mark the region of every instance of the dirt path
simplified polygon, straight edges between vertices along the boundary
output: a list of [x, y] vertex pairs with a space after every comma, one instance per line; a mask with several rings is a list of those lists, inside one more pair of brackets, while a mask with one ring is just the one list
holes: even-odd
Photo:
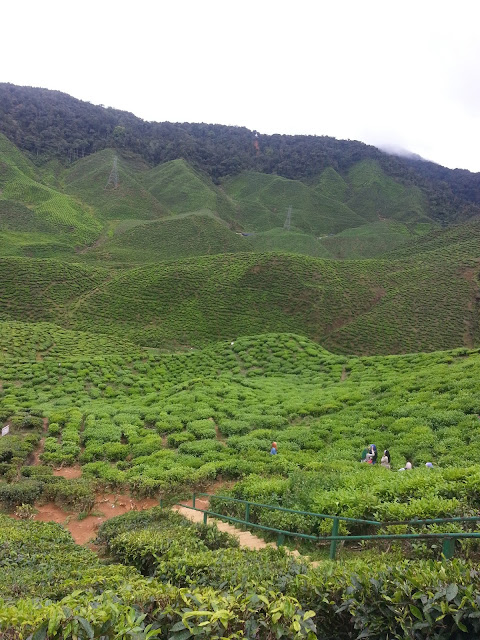
[[220, 442], [225, 446], [227, 446], [226, 440], [228, 440], [226, 438], [221, 432], [218, 426], [216, 425], [215, 424], [216, 439]]
[[55, 468], [53, 471], [53, 475], [58, 477], [62, 477], [67, 479], [71, 479], [80, 478], [82, 475], [82, 469], [80, 465], [76, 465], [71, 467], [65, 467]]
[[[236, 537], [239, 541], [241, 548], [256, 550], [268, 547], [276, 547], [276, 543], [267, 543], [262, 539], [256, 536], [249, 531], [243, 531], [228, 523], [215, 518], [209, 518], [207, 522], [215, 523], [219, 530], [230, 534]], [[185, 506], [176, 505], [172, 508], [191, 521], [198, 523], [203, 523], [203, 513], [186, 507], [192, 507], [192, 500], [182, 502]], [[235, 484], [235, 482], [226, 482], [218, 480], [207, 488], [205, 493], [214, 494], [218, 490], [224, 490], [229, 488]], [[202, 497], [196, 497], [195, 506], [201, 509], [209, 509], [209, 499], [207, 495]]]
[[37, 466], [42, 464], [40, 457], [44, 450], [44, 446], [46, 435], [48, 428], [48, 418], [43, 418], [43, 432], [44, 434], [40, 440], [36, 450], [32, 453], [32, 461], [31, 466]]
[[[268, 543], [253, 534], [249, 531], [244, 531], [235, 527], [231, 524], [215, 518], [209, 517], [207, 522], [215, 523], [219, 530], [226, 532], [234, 536], [238, 539], [241, 548], [256, 550], [270, 547], [277, 548], [276, 544], [272, 542]], [[186, 507], [193, 507], [192, 500], [182, 502], [184, 506], [176, 505], [172, 508], [191, 521], [198, 523], [203, 523], [203, 513]], [[215, 494], [217, 490], [224, 490], [232, 487], [235, 483], [235, 481], [226, 482], [221, 480], [218, 480], [206, 489], [205, 493]], [[195, 506], [206, 511], [209, 507], [209, 499], [207, 495], [200, 497], [196, 497]], [[291, 550], [284, 547], [287, 554], [297, 557], [301, 556], [298, 550]], [[312, 562], [305, 555], [302, 560], [309, 562], [313, 567], [320, 563]]]
[[55, 522], [61, 524], [70, 531], [76, 543], [83, 545], [94, 539], [99, 527], [104, 521], [132, 510], [142, 511], [158, 505], [158, 500], [151, 498], [136, 500], [127, 495], [109, 494], [102, 494], [97, 496], [92, 514], [81, 520], [77, 520], [79, 514], [64, 511], [54, 503], [48, 503], [38, 507], [34, 520], [44, 522]]

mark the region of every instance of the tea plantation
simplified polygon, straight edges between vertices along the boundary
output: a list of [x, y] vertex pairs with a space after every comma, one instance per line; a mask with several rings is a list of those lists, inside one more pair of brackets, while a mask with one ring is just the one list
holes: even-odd
[[[104, 489], [163, 497], [168, 502], [216, 482], [227, 483], [218, 493], [296, 509], [385, 522], [419, 518], [477, 515], [480, 505], [480, 394], [478, 390], [480, 352], [468, 349], [398, 356], [348, 357], [331, 354], [317, 344], [295, 334], [269, 334], [241, 338], [182, 353], [161, 353], [104, 336], [65, 330], [53, 324], [6, 322], [0, 324], [0, 415], [11, 431], [0, 440], [0, 497], [5, 511], [49, 500], [81, 512], [91, 508], [95, 492]], [[456, 561], [439, 562], [441, 549], [434, 542], [371, 544], [359, 549], [346, 543], [336, 564], [325, 559], [324, 547], [299, 546], [305, 554], [322, 559], [316, 567], [273, 548], [255, 552], [237, 549], [237, 543], [214, 528], [192, 525], [166, 508], [131, 513], [106, 522], [100, 530], [97, 543], [110, 560], [106, 565], [94, 552], [77, 546], [59, 525], [0, 519], [0, 562], [4, 575], [0, 592], [0, 627], [7, 638], [25, 638], [33, 633], [46, 638], [252, 637], [359, 638], [415, 637], [442, 638], [465, 632], [477, 634], [479, 585], [475, 564], [478, 552], [476, 541], [459, 541]], [[251, 522], [317, 535], [329, 535], [331, 525], [313, 518], [251, 507]], [[392, 470], [359, 463], [361, 451], [370, 441], [391, 451]], [[52, 475], [51, 466], [82, 464], [82, 478], [68, 481]], [[459, 530], [461, 523], [424, 526], [430, 532]], [[239, 515], [231, 503], [215, 500], [214, 509]], [[365, 526], [342, 524], [341, 533], [369, 532]], [[31, 466], [32, 455], [42, 444], [41, 466]], [[278, 443], [278, 456], [268, 455], [272, 439]], [[395, 525], [393, 531], [411, 532], [409, 525]], [[412, 460], [413, 471], [396, 471]]]
[[[447, 561], [439, 534], [477, 534], [480, 509], [480, 290], [479, 219], [441, 228], [454, 201], [432, 191], [432, 183], [387, 175], [378, 159], [348, 159], [301, 180], [261, 172], [259, 160], [234, 174], [224, 169], [209, 173], [155, 144], [165, 161], [153, 167], [127, 147], [97, 151], [68, 164], [24, 155], [0, 133], [0, 427], [9, 427], [0, 439], [0, 636], [8, 640], [281, 639], [373, 640], [474, 638], [480, 635], [479, 543], [475, 537], [458, 539], [450, 546], [456, 557]], [[226, 517], [243, 519], [248, 499], [250, 524], [324, 539], [332, 533], [332, 520], [314, 517], [312, 513], [341, 518], [339, 535], [422, 534], [422, 539], [349, 540], [339, 543], [336, 562], [328, 559], [328, 542], [290, 537], [284, 547], [250, 551], [214, 525], [195, 525], [169, 507], [204, 491], [215, 493], [209, 507]], [[62, 525], [40, 522], [46, 508], [60, 511], [78, 523], [97, 517], [98, 499], [110, 493], [160, 505], [105, 520], [96, 533], [95, 545], [79, 546]], [[391, 468], [360, 463], [362, 452], [371, 443], [391, 453]], [[470, 521], [416, 523], [411, 520], [469, 517]], [[258, 528], [255, 532], [271, 543], [274, 535]], [[278, 455], [269, 455], [272, 441], [278, 444]], [[292, 204], [291, 226], [284, 220]]]
[[17, 258], [0, 258], [0, 317], [12, 320], [52, 321], [66, 328], [113, 335], [146, 346], [161, 348], [196, 347], [236, 336], [272, 331], [299, 332], [337, 352], [364, 354], [382, 354], [472, 346], [479, 342], [477, 265], [474, 256], [475, 238], [459, 245], [455, 258], [428, 253], [424, 259], [333, 261], [281, 253], [215, 255], [123, 268], [82, 265], [71, 262]]

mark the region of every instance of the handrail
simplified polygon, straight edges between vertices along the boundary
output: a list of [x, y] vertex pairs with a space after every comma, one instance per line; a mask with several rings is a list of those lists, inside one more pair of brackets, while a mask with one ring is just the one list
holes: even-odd
[[[277, 533], [277, 545], [281, 547], [284, 543], [284, 537], [289, 536], [316, 541], [330, 542], [330, 559], [335, 559], [337, 542], [351, 540], [359, 541], [381, 539], [395, 540], [408, 539], [443, 539], [442, 553], [447, 560], [454, 556], [455, 540], [463, 538], [480, 538], [480, 532], [472, 532], [420, 533], [392, 534], [381, 533], [377, 534], [351, 535], [339, 535], [339, 523], [343, 521], [387, 527], [397, 525], [412, 525], [417, 526], [427, 524], [433, 524], [449, 522], [480, 522], [480, 516], [468, 517], [457, 517], [420, 520], [383, 522], [357, 519], [340, 516], [336, 516], [296, 510], [277, 506], [251, 502], [247, 500], [233, 498], [229, 496], [222, 496], [204, 493], [193, 493], [192, 500], [192, 506], [176, 503], [179, 506], [204, 513], [203, 521], [206, 525], [208, 516], [214, 517], [266, 531]], [[250, 506], [256, 506], [286, 512], [312, 516], [332, 520], [332, 530], [330, 536], [317, 536], [279, 529], [256, 523], [250, 522]], [[197, 496], [204, 496], [221, 500], [228, 500], [245, 505], [245, 519], [238, 518], [215, 512], [209, 509], [202, 509], [195, 506]]]
[[312, 512], [291, 509], [277, 506], [278, 505], [268, 505], [260, 503], [252, 502], [248, 500], [238, 499], [228, 496], [220, 496], [215, 494], [201, 493], [193, 493], [193, 503], [197, 496], [205, 496], [222, 500], [229, 500], [235, 502], [287, 512], [329, 519], [333, 519], [337, 518], [342, 521], [346, 521], [364, 524], [369, 524], [379, 526], [414, 525], [433, 524], [438, 523], [457, 522], [480, 521], [480, 516], [437, 518], [420, 520], [416, 518], [411, 520], [393, 521], [382, 521], [359, 519], [342, 516]]
[[382, 523], [378, 521], [358, 519], [342, 516], [334, 516], [329, 514], [325, 514], [291, 509], [277, 506], [278, 505], [268, 505], [260, 503], [257, 503], [246, 500], [233, 498], [229, 496], [220, 496], [212, 494], [202, 493], [195, 493], [194, 496], [205, 496], [223, 500], [228, 500], [253, 506], [261, 507], [279, 511], [324, 518], [325, 519], [333, 519], [338, 518], [339, 520], [364, 524], [380, 525]]
[[427, 519], [421, 520], [417, 519], [400, 521], [393, 521], [383, 522], [379, 524], [382, 526], [406, 525], [405, 524], [411, 525], [434, 524], [438, 523], [457, 522], [480, 521], [480, 516], [468, 517], [464, 517], [461, 516], [457, 517], [442, 518], [432, 519]]
[[390, 539], [427, 538], [440, 538], [444, 537], [467, 538], [480, 538], [480, 532], [463, 532], [431, 533], [407, 534], [396, 534], [344, 535], [318, 536], [278, 529], [264, 525], [243, 520], [237, 518], [187, 505], [180, 503], [176, 503], [177, 506], [198, 511], [207, 516], [216, 517], [241, 524], [246, 524], [250, 527], [259, 528], [264, 530], [291, 536], [304, 538], [317, 541], [346, 540]]

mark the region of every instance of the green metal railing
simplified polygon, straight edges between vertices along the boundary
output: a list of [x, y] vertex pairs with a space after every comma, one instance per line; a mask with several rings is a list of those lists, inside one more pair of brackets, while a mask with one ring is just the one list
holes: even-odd
[[[222, 496], [203, 493], [194, 493], [192, 497], [192, 506], [176, 503], [180, 506], [203, 513], [203, 520], [206, 525], [209, 517], [215, 517], [223, 520], [277, 534], [277, 546], [284, 546], [285, 537], [289, 536], [319, 542], [330, 542], [329, 556], [333, 561], [336, 557], [337, 545], [338, 541], [397, 540], [443, 539], [442, 552], [446, 559], [452, 558], [455, 551], [455, 543], [457, 539], [474, 538], [480, 538], [480, 532], [469, 532], [463, 531], [443, 533], [373, 534], [351, 535], [339, 535], [339, 525], [341, 521], [378, 527], [386, 527], [402, 525], [418, 526], [456, 522], [480, 522], [480, 517], [454, 517], [433, 519], [383, 522], [372, 520], [359, 519], [297, 510], [238, 499], [227, 496]], [[332, 528], [330, 536], [319, 536], [289, 531], [251, 522], [250, 517], [250, 507], [256, 507], [319, 518], [332, 520]], [[210, 509], [204, 509], [196, 507], [196, 500], [198, 496], [202, 496], [224, 501], [229, 501], [245, 505], [245, 515], [242, 519], [216, 512]]]

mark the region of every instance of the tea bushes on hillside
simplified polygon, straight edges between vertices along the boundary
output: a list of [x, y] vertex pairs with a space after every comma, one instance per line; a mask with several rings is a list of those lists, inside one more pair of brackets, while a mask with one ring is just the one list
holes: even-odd
[[[221, 442], [209, 440], [198, 440], [200, 441], [184, 442], [178, 448], [179, 454], [183, 454], [192, 455], [198, 457], [202, 457], [208, 453], [218, 453], [223, 451], [224, 447]], [[217, 461], [218, 456], [214, 454], [213, 459]]]
[[196, 439], [212, 439], [216, 438], [216, 433], [214, 424], [212, 420], [204, 419], [196, 420], [187, 423], [186, 427], [188, 432], [192, 433]]
[[[96, 477], [107, 485], [142, 487], [141, 492], [168, 491], [169, 477], [173, 480], [171, 490], [192, 489], [211, 478], [237, 479], [256, 471], [288, 475], [299, 471], [325, 473], [323, 462], [338, 464], [339, 477], [355, 477], [360, 452], [370, 441], [391, 451], [393, 469], [403, 466], [408, 457], [416, 467], [432, 460], [435, 466], [476, 464], [480, 459], [477, 413], [466, 413], [453, 405], [461, 392], [467, 412], [475, 409], [476, 380], [480, 371], [479, 353], [459, 357], [445, 353], [417, 354], [399, 357], [346, 359], [330, 355], [302, 338], [285, 335], [235, 340], [234, 352], [230, 343], [178, 355], [146, 354], [130, 359], [120, 354], [79, 360], [43, 361], [3, 365], [0, 375], [7, 392], [0, 400], [7, 421], [14, 413], [8, 408], [16, 404], [16, 416], [48, 417], [50, 422], [42, 460], [52, 465], [71, 464], [78, 459], [87, 466], [85, 473]], [[90, 385], [114, 386], [120, 395], [113, 398], [100, 397], [94, 401], [86, 394], [75, 394], [76, 409], [72, 398], [62, 392], [62, 380]], [[302, 363], [303, 373], [292, 378], [289, 374], [275, 375], [268, 367], [272, 351]], [[2, 470], [8, 480], [37, 444], [22, 437], [27, 430], [20, 429], [15, 451], [4, 454], [15, 458], [13, 466]], [[241, 374], [223, 373], [233, 357], [248, 365]], [[464, 511], [476, 501], [474, 484], [470, 492], [458, 496]], [[245, 377], [250, 361], [268, 374], [255, 380]], [[314, 356], [304, 359], [305, 348], [314, 349], [323, 372], [314, 372]], [[166, 446], [176, 458], [167, 468], [165, 460], [156, 456]], [[280, 454], [273, 459], [268, 454], [272, 439], [278, 442]], [[395, 499], [396, 486], [385, 480], [390, 502]], [[342, 380], [340, 374], [347, 361], [350, 375]], [[13, 436], [7, 436], [0, 443], [0, 453]], [[159, 391], [144, 393], [150, 384]], [[465, 403], [466, 390], [471, 391], [470, 402]], [[24, 393], [33, 394], [26, 405]], [[134, 383], [122, 384], [126, 376]], [[49, 382], [42, 382], [47, 371]]]
[[[28, 600], [19, 604], [18, 608], [0, 603], [0, 623], [7, 633], [20, 629], [23, 636], [43, 634], [47, 629], [52, 640], [83, 640], [135, 632], [136, 637], [147, 640], [157, 630], [164, 637], [180, 640], [193, 634], [198, 640], [220, 637], [233, 639], [254, 633], [260, 640], [267, 640], [272, 630], [277, 636], [290, 639], [297, 638], [315, 639], [315, 626], [312, 621], [313, 612], [304, 612], [294, 598], [271, 592], [266, 595], [222, 593], [209, 589], [181, 590], [172, 587], [147, 583], [143, 584], [137, 582], [138, 591], [120, 586], [113, 592], [108, 590], [92, 599], [92, 592], [79, 590], [57, 603], [38, 603]], [[145, 600], [152, 604], [151, 613], [138, 614], [137, 603]]]
[[6, 484], [0, 485], [0, 502], [4, 508], [11, 510], [18, 506], [25, 504], [33, 505], [40, 497], [42, 495], [44, 486], [43, 483], [35, 479], [29, 479], [22, 482], [17, 482], [10, 484]]
[[[318, 463], [316, 472], [291, 472], [289, 480], [279, 477], [267, 480], [255, 475], [243, 480], [227, 493], [237, 498], [264, 504], [270, 504], [298, 510], [365, 520], [389, 521], [436, 518], [475, 514], [480, 504], [480, 491], [479, 472], [477, 467], [448, 475], [448, 471], [422, 469], [396, 474], [382, 468], [368, 465], [359, 465], [348, 473], [345, 467], [339, 466], [336, 471], [336, 463]], [[300, 517], [283, 516], [269, 510], [252, 506], [250, 520], [270, 527], [283, 521], [298, 530], [298, 523], [309, 527], [301, 532], [316, 535], [322, 530], [322, 535], [331, 530], [331, 525], [321, 524], [320, 519], [304, 523]], [[215, 500], [216, 509], [225, 514], [243, 518], [244, 505]], [[347, 522], [342, 527], [346, 533], [370, 533], [369, 526]]]
[[168, 446], [174, 448], [178, 448], [181, 444], [194, 441], [196, 437], [190, 432], [181, 432], [179, 433], [171, 433], [167, 438], [167, 442]]
[[0, 462], [13, 464], [18, 466], [19, 464], [23, 463], [34, 450], [40, 440], [39, 435], [35, 434], [30, 434], [24, 437], [17, 435], [7, 435], [0, 438]]

